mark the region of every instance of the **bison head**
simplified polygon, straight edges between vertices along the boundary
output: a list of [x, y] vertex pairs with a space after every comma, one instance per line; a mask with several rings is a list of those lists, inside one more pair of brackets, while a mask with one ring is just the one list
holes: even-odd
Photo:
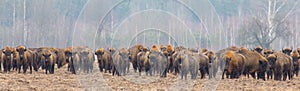
[[293, 63], [294, 66], [298, 66], [298, 61], [300, 57], [297, 51], [293, 51], [291, 55]]
[[261, 53], [263, 49], [261, 46], [258, 46], [254, 48], [254, 52], [255, 51], [259, 53]]
[[282, 49], [282, 52], [287, 55], [290, 55], [292, 51], [292, 48], [284, 48], [286, 49]]
[[51, 54], [48, 50], [46, 53], [45, 51], [42, 55], [45, 59], [43, 60], [47, 63], [48, 63], [50, 59]]
[[13, 52], [9, 46], [7, 46], [3, 49], [2, 50], [2, 51], [5, 56], [4, 58], [6, 58], [3, 60], [10, 60], [11, 56], [11, 55]]
[[18, 46], [17, 49], [16, 49], [19, 54], [21, 60], [25, 59], [24, 58], [24, 54], [27, 50], [28, 49], [24, 46]]
[[269, 54], [271, 55], [268, 55], [267, 59], [271, 69], [275, 66], [277, 60], [277, 56], [273, 54]]

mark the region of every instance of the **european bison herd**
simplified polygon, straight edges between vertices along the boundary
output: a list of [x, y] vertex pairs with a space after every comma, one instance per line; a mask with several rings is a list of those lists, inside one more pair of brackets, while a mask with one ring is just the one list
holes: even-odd
[[259, 46], [253, 48], [239, 47], [233, 46], [214, 52], [212, 50], [204, 49], [186, 48], [182, 46], [173, 47], [172, 45], [153, 45], [149, 47], [142, 45], [135, 45], [129, 48], [121, 48], [117, 49], [113, 48], [100, 48], [93, 50], [85, 46], [75, 46], [64, 48], [43, 47], [37, 48], [30, 48], [21, 45], [13, 48], [9, 46], [7, 46], [2, 49], [0, 53], [0, 71], [4, 74], [14, 70], [20, 73], [26, 73], [29, 68], [29, 73], [32, 73], [32, 69], [35, 71], [44, 70], [46, 74], [55, 74], [55, 67], [60, 68], [65, 65], [67, 65], [66, 71], [70, 71], [72, 74], [87, 73], [91, 73], [93, 70], [93, 65], [96, 60], [99, 72], [110, 73], [113, 75], [122, 76], [126, 75], [131, 72], [129, 69], [132, 64], [134, 73], [139, 73], [140, 76], [143, 71], [148, 75], [152, 76], [154, 75], [162, 77], [167, 77], [167, 73], [170, 74], [179, 75], [183, 79], [187, 79], [189, 74], [192, 79], [196, 79], [199, 74], [201, 79], [206, 77], [215, 79], [218, 72], [222, 72], [222, 79], [226, 78], [235, 79], [239, 78], [241, 75], [250, 76], [255, 79], [270, 80], [270, 79], [279, 80], [292, 80], [294, 76], [298, 76], [299, 67], [300, 61], [299, 48], [295, 50], [291, 48], [286, 48], [279, 51], [276, 51], [272, 49], [265, 49]]

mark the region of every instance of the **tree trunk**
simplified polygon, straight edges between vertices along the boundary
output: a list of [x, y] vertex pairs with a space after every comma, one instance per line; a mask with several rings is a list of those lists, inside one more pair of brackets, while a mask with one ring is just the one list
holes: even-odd
[[27, 41], [27, 32], [28, 34], [27, 29], [26, 16], [26, 0], [24, 0], [23, 3], [24, 14], [23, 15], [23, 32], [24, 30], [23, 37], [23, 45], [26, 45]]

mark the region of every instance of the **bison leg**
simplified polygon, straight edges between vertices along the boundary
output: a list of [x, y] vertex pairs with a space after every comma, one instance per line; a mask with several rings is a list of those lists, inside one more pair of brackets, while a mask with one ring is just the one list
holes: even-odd
[[283, 75], [283, 81], [286, 81], [287, 76], [287, 72], [284, 72]]
[[2, 64], [0, 59], [0, 72], [2, 69], [1, 63]]
[[52, 75], [53, 73], [54, 75], [54, 64], [52, 64], [50, 70]]
[[[7, 64], [6, 60], [4, 60], [3, 65], [4, 73], [8, 72], [7, 71]], [[1, 64], [0, 63], [0, 65], [1, 65]]]
[[220, 79], [224, 79], [224, 75], [226, 71], [227, 70], [223, 70], [222, 74], [222, 78]]
[[294, 74], [295, 72], [296, 76], [298, 76], [299, 68], [297, 65], [295, 68]]
[[256, 79], [256, 77], [255, 72], [253, 72], [249, 74], [253, 77], [252, 78]]
[[26, 73], [27, 69], [27, 64], [23, 64], [23, 73]]
[[17, 65], [18, 71], [18, 73], [20, 73], [21, 67], [21, 65], [19, 64]]
[[138, 67], [137, 62], [132, 62], [132, 63], [134, 70], [135, 74], [137, 70], [137, 65]]
[[200, 69], [201, 77], [201, 79], [205, 78], [205, 73], [204, 69]]

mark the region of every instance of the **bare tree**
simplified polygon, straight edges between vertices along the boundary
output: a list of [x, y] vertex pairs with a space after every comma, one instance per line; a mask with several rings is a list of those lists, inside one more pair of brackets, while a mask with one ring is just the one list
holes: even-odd
[[258, 10], [258, 13], [254, 14], [254, 13], [250, 11], [251, 18], [247, 20], [242, 29], [243, 30], [240, 37], [245, 40], [244, 43], [245, 44], [255, 45], [259, 45], [266, 48], [270, 48], [275, 39], [281, 38], [285, 40], [288, 40], [288, 34], [290, 34], [290, 32], [288, 29], [288, 25], [287, 18], [288, 18], [295, 12], [295, 8], [298, 3], [298, 1], [295, 2], [286, 0], [263, 0], [261, 5], [259, 5], [259, 8], [254, 10]]

